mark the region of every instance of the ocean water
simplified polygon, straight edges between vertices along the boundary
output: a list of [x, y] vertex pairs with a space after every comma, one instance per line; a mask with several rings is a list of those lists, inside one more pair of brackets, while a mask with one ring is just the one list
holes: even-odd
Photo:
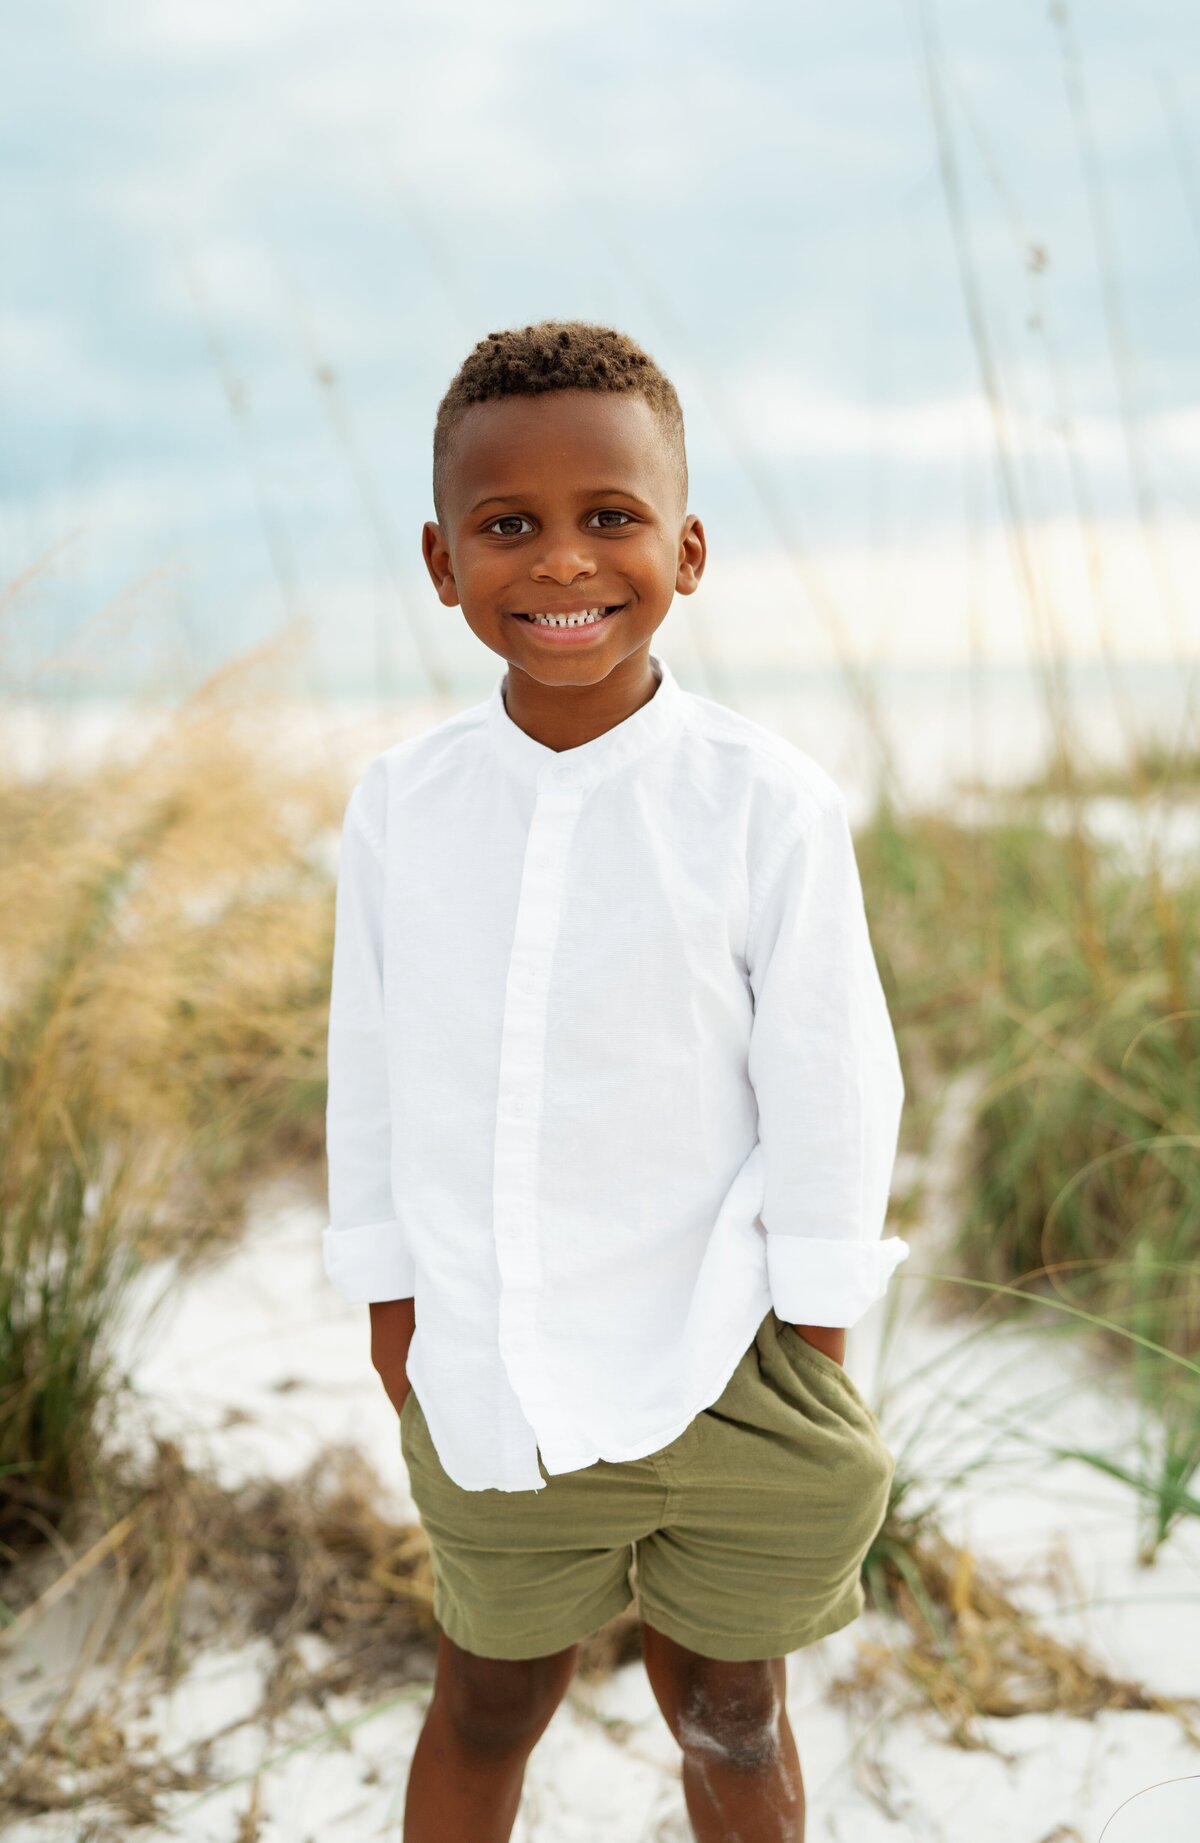
[[[742, 712], [810, 753], [841, 785], [856, 817], [869, 807], [884, 779], [901, 808], [950, 802], [964, 780], [1002, 786], [1036, 774], [1048, 758], [1052, 733], [1044, 685], [1028, 666], [894, 666], [870, 671], [863, 695], [840, 669], [748, 670], [705, 681], [666, 656], [684, 688]], [[265, 690], [253, 677], [226, 693], [226, 707], [253, 745], [269, 752], [297, 749], [324, 755], [333, 774], [354, 774], [379, 750], [489, 696], [498, 675], [484, 661], [484, 670], [463, 678], [452, 699], [443, 703], [418, 694], [384, 701], [367, 696], [314, 699]], [[1110, 675], [1103, 662], [1075, 661], [1061, 666], [1064, 707], [1077, 758], [1083, 768], [1126, 763], [1131, 746], [1200, 750], [1194, 695], [1189, 709], [1187, 676], [1169, 661], [1121, 662]], [[110, 754], [134, 756], [170, 727], [175, 706], [169, 699], [72, 699], [0, 702], [0, 753], [7, 771], [33, 778], [56, 768], [81, 768]]]
[[[894, 668], [869, 674], [867, 698], [844, 682], [750, 683], [743, 692], [739, 707], [815, 756], [844, 789], [855, 813], [869, 807], [885, 778], [901, 808], [950, 803], [963, 781], [1001, 787], [1036, 776], [1053, 756], [1054, 724], [1046, 684], [1024, 665], [972, 669], [961, 666]], [[1102, 661], [1064, 663], [1059, 678], [1063, 722], [1080, 770], [1127, 765], [1132, 750], [1159, 746], [1180, 754], [1200, 749], [1196, 718], [1197, 698], [1186, 677], [1170, 662], [1121, 663], [1110, 676]]]

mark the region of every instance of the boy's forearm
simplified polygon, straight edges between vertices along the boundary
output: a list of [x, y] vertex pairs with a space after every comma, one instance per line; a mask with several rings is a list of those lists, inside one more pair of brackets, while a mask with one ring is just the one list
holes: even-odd
[[408, 1350], [415, 1326], [415, 1300], [410, 1297], [399, 1300], [373, 1303], [369, 1306], [371, 1326], [371, 1358], [373, 1365], [383, 1377], [405, 1372]]
[[836, 1328], [820, 1325], [794, 1324], [793, 1328], [796, 1332], [839, 1363], [844, 1363], [846, 1332], [845, 1328]]

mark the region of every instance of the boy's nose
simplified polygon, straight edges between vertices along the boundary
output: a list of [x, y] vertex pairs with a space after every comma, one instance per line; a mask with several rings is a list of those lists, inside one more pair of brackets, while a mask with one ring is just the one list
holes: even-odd
[[552, 581], [563, 586], [570, 586], [582, 578], [589, 579], [596, 574], [595, 566], [590, 559], [580, 558], [577, 553], [555, 553], [544, 557], [531, 568], [531, 578], [536, 581]]
[[580, 576], [593, 576], [596, 572], [594, 561], [577, 533], [568, 533], [553, 537], [547, 532], [544, 545], [531, 568], [532, 580], [551, 580], [569, 585]]

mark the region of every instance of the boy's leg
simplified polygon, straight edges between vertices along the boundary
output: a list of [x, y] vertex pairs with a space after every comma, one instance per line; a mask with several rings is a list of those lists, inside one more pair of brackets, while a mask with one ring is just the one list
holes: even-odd
[[716, 1660], [691, 1651], [642, 1622], [643, 1654], [648, 1677], [666, 1721], [683, 1752], [683, 1788], [697, 1843], [722, 1843], [735, 1834], [741, 1843], [804, 1843], [805, 1799], [798, 1754], [785, 1708], [786, 1664], [784, 1657], [738, 1663]]
[[579, 1644], [546, 1657], [508, 1660], [476, 1656], [453, 1643], [443, 1632], [439, 1636], [434, 1691], [412, 1760], [406, 1794], [403, 1843], [508, 1843], [517, 1813], [527, 1759], [573, 1679]]

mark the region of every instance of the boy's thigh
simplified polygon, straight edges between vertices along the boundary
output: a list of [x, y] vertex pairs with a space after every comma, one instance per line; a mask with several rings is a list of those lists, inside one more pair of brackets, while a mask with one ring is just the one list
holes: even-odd
[[644, 1623], [700, 1655], [733, 1661], [782, 1656], [850, 1623], [864, 1607], [861, 1564], [885, 1517], [895, 1465], [874, 1415], [841, 1365], [813, 1347], [772, 1312], [767, 1315], [719, 1399], [697, 1417], [673, 1453], [676, 1477], [663, 1527], [636, 1543], [639, 1609]]
[[630, 1577], [634, 1540], [660, 1523], [667, 1492], [648, 1460], [597, 1464], [575, 1472], [551, 1475], [541, 1491], [463, 1490], [444, 1471], [415, 1391], [406, 1398], [400, 1419], [401, 1441], [412, 1493], [428, 1542], [434, 1582], [433, 1615], [444, 1634], [463, 1650], [481, 1658], [517, 1660], [546, 1657], [580, 1641], [628, 1607], [634, 1598]]

